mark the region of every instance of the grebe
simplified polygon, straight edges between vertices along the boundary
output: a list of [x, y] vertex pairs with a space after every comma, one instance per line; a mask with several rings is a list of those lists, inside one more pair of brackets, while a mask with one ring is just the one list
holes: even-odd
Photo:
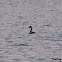
[[52, 58], [52, 60], [60, 60], [61, 62], [61, 59], [59, 58]]
[[31, 28], [29, 35], [30, 34], [34, 34], [36, 32], [32, 32], [32, 26], [29, 26], [29, 28]]

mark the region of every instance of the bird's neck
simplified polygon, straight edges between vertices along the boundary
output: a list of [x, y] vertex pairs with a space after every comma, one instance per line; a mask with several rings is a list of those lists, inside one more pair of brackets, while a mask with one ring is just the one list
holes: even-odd
[[32, 31], [32, 27], [30, 31], [31, 33]]

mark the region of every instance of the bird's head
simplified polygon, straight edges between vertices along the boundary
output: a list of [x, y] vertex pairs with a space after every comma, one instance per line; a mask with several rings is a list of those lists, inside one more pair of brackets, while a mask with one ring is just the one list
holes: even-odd
[[29, 26], [29, 28], [32, 28], [32, 26]]

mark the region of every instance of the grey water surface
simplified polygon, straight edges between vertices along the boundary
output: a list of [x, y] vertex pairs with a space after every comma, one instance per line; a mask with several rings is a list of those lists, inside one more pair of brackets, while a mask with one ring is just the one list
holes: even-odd
[[[0, 62], [62, 62], [62, 0], [0, 0]], [[36, 32], [33, 34], [29, 34], [30, 30], [29, 26], [32, 26], [33, 28], [33, 32]]]

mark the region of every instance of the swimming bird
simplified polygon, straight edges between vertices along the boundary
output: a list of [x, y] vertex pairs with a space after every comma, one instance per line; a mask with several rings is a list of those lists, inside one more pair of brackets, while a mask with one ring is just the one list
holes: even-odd
[[36, 32], [32, 32], [32, 26], [29, 26], [30, 30], [31, 29], [29, 34], [34, 34]]
[[57, 60], [59, 58], [52, 58], [52, 60]]
[[59, 57], [58, 60], [61, 60]]
[[61, 62], [61, 59], [59, 58], [52, 58], [52, 60], [60, 60]]

